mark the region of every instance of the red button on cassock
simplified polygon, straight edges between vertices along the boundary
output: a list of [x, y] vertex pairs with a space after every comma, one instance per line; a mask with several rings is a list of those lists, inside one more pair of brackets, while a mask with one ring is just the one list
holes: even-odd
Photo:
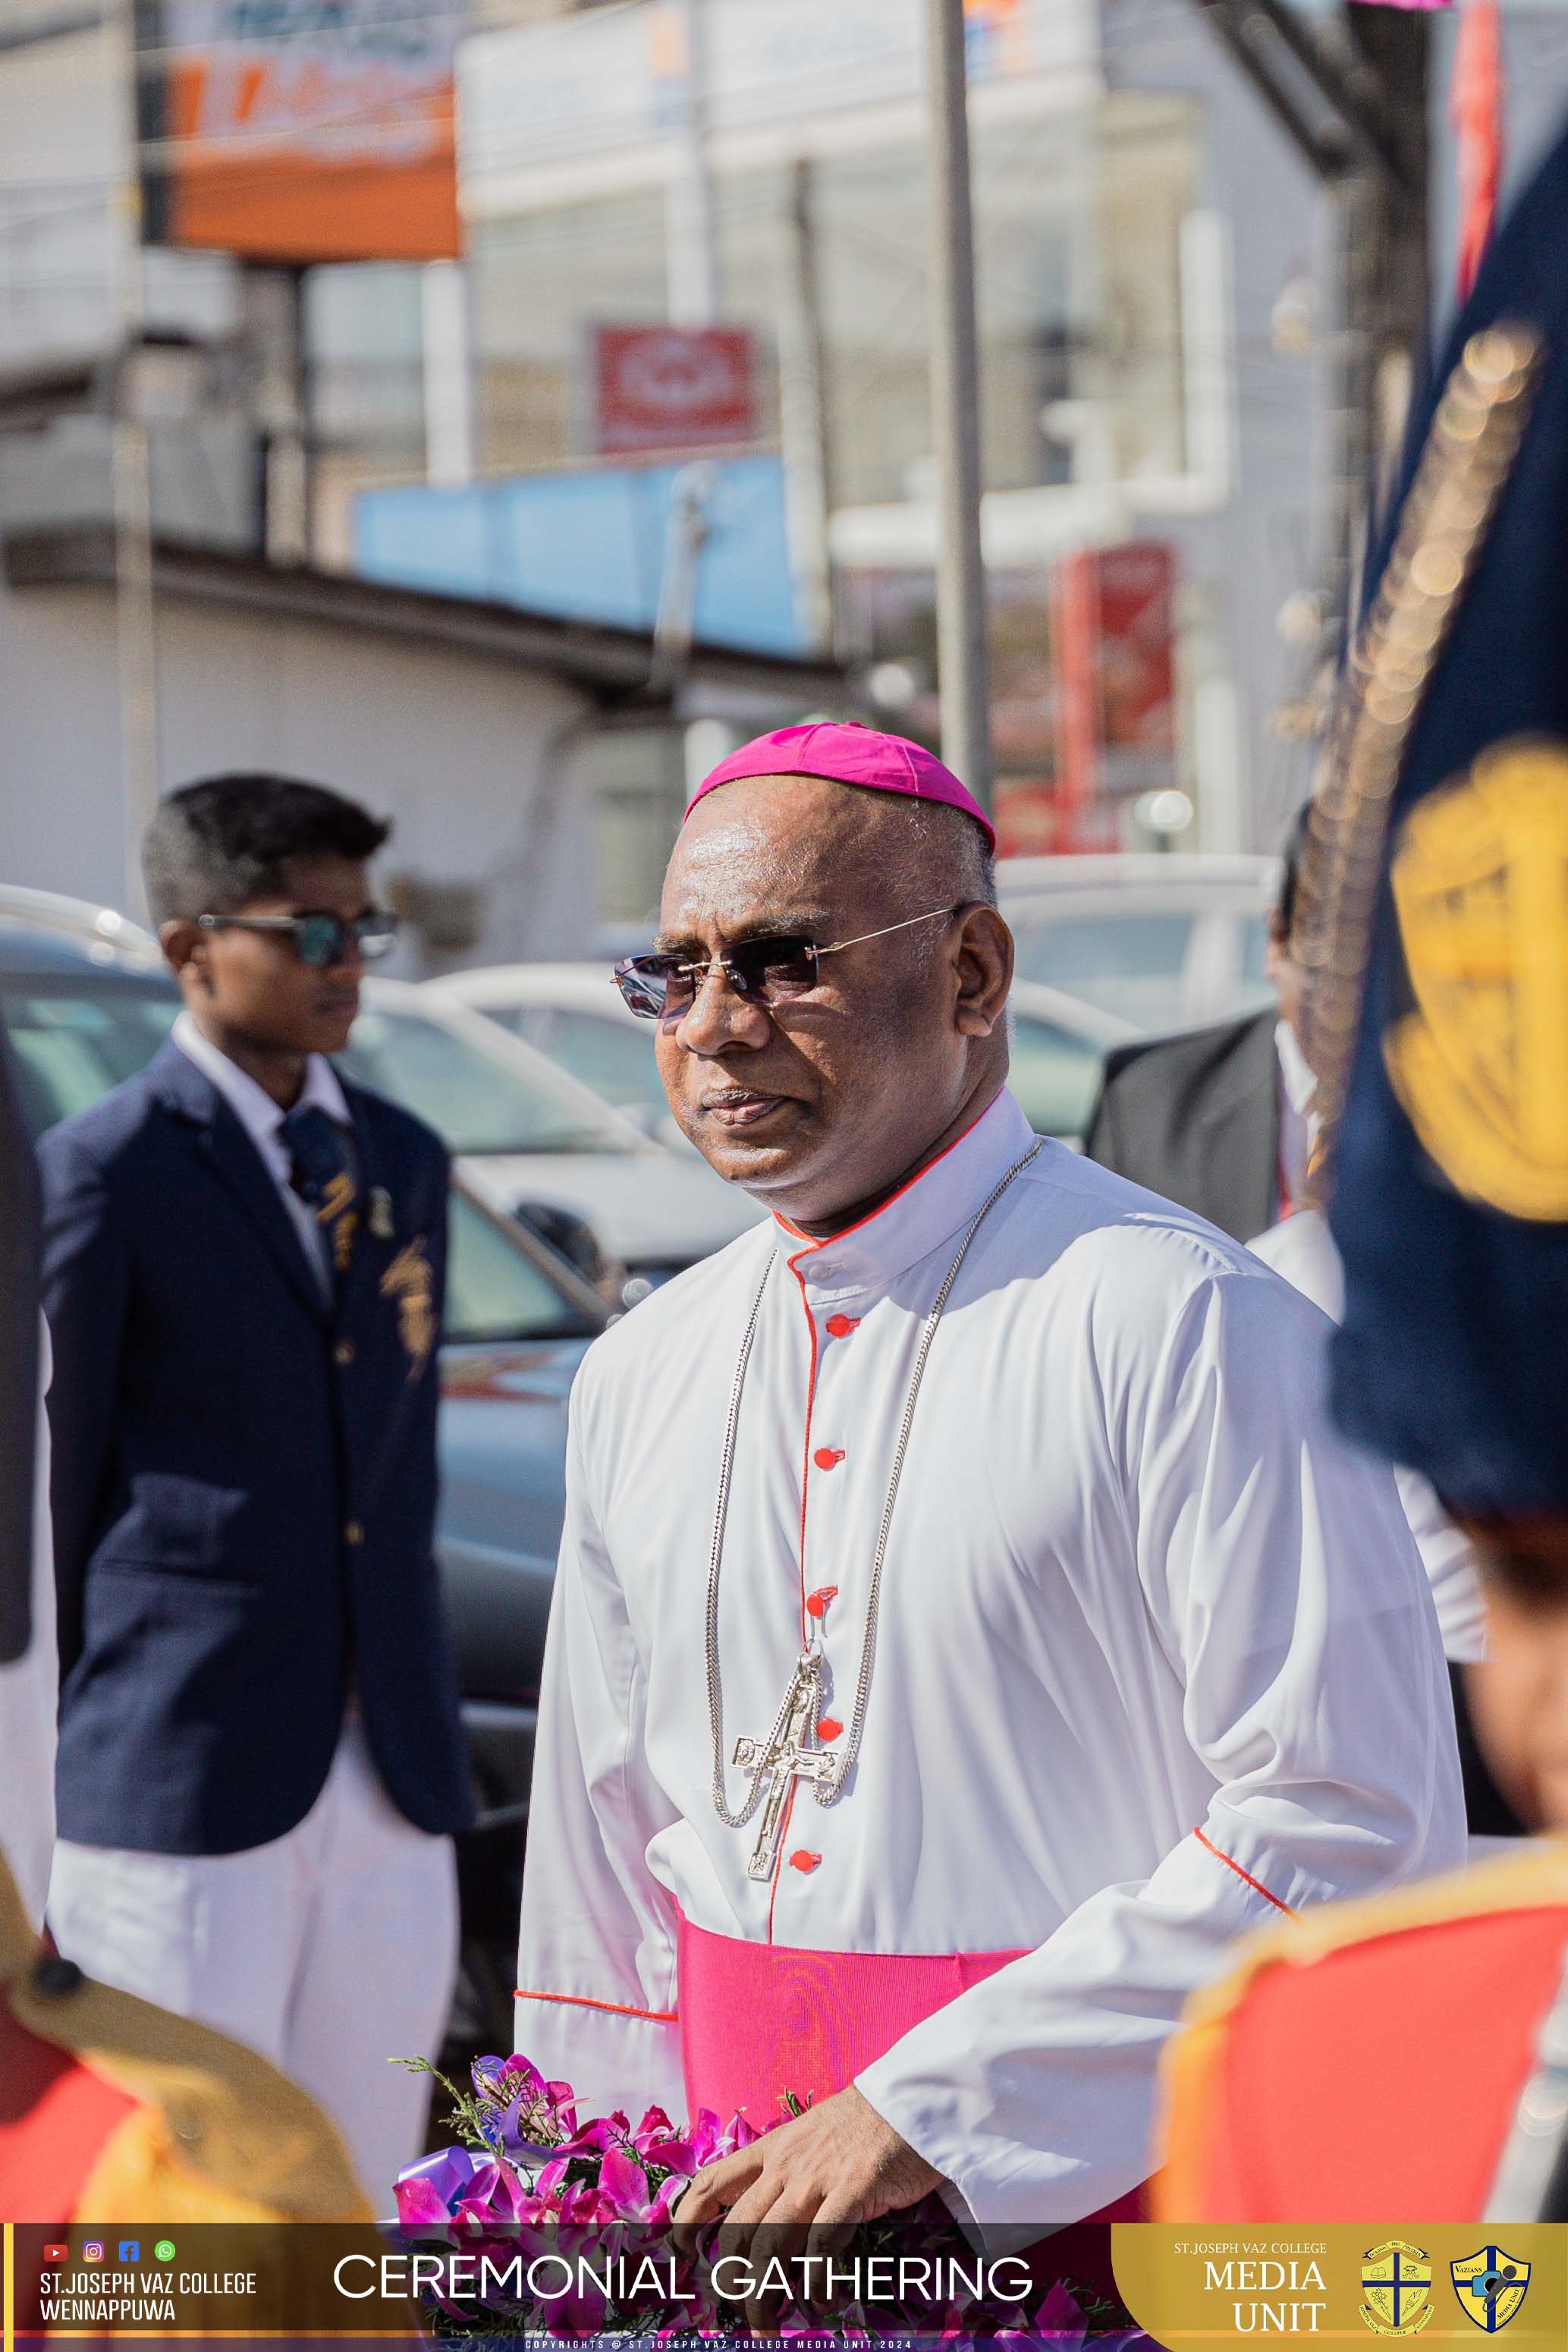
[[822, 1447], [816, 1450], [812, 1456], [813, 1463], [820, 1469], [825, 1472], [832, 1468], [844, 1458], [844, 1450]]
[[821, 1861], [821, 1855], [800, 1848], [789, 1856], [790, 1865], [801, 1873], [810, 1873], [818, 1867]]
[[825, 1329], [831, 1338], [840, 1339], [849, 1336], [859, 1327], [860, 1318], [850, 1317], [841, 1313], [836, 1313], [826, 1319]]
[[830, 1717], [825, 1717], [819, 1720], [816, 1727], [819, 1738], [824, 1742], [831, 1742], [840, 1737], [843, 1728], [841, 1722]]
[[828, 1606], [837, 1595], [840, 1589], [836, 1587], [819, 1588], [807, 1597], [806, 1609], [810, 1617], [819, 1621], [824, 1616]]

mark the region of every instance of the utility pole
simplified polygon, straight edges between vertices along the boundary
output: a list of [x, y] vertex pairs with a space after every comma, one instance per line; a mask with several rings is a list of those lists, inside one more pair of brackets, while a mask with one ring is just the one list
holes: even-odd
[[834, 644], [833, 576], [830, 536], [832, 494], [829, 407], [814, 204], [814, 164], [801, 156], [791, 166], [789, 201], [785, 220], [787, 297], [780, 339], [780, 437], [784, 454], [788, 526], [799, 606], [813, 648], [829, 651]]
[[255, 404], [259, 440], [258, 549], [269, 562], [287, 567], [308, 562], [312, 549], [311, 388], [305, 313], [306, 270], [298, 267], [246, 262], [242, 265], [240, 289], [245, 328], [259, 363]]
[[126, 910], [139, 917], [144, 905], [140, 845], [157, 806], [160, 793], [157, 693], [157, 656], [153, 581], [151, 438], [136, 397], [136, 368], [145, 326], [141, 239], [141, 92], [136, 0], [115, 0], [113, 20], [120, 57], [125, 162], [115, 200], [117, 236], [116, 362], [112, 372], [111, 449], [117, 638]]
[[986, 807], [990, 803], [992, 783], [986, 581], [980, 534], [981, 468], [977, 343], [963, 0], [925, 0], [931, 152], [931, 404], [938, 480], [937, 641], [943, 757]]
[[706, 0], [678, 0], [680, 34], [684, 43], [685, 111], [678, 136], [674, 174], [667, 194], [667, 273], [669, 314], [672, 323], [688, 327], [709, 326], [718, 319], [721, 306], [713, 181], [707, 153], [706, 121]]

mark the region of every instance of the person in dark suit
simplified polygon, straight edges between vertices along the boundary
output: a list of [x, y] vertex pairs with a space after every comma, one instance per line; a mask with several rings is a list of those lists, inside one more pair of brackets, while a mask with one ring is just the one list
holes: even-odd
[[422, 2080], [386, 2062], [435, 2052], [449, 2003], [457, 1944], [453, 1834], [470, 1819], [469, 1772], [433, 1554], [438, 1339], [445, 1259], [448, 1162], [439, 1139], [401, 1108], [340, 1078], [327, 1056], [347, 1043], [365, 958], [389, 943], [393, 922], [373, 907], [366, 867], [388, 830], [357, 804], [313, 783], [230, 775], [186, 786], [158, 810], [143, 850], [149, 901], [185, 1002], [170, 1040], [144, 1072], [43, 1138], [44, 1297], [56, 1358], [49, 1400], [62, 1682], [57, 1790], [59, 1832], [47, 1916], [60, 1949], [99, 1978], [247, 2040], [315, 2093], [338, 2120], [373, 2192], [419, 2150]]
[[1279, 1005], [1238, 1021], [1169, 1038], [1134, 1041], [1108, 1054], [1103, 1089], [1084, 1145], [1087, 1156], [1202, 1216], [1237, 1239], [1248, 1243], [1289, 1212], [1306, 1172], [1306, 1108], [1312, 1084], [1289, 1022], [1300, 981], [1288, 947], [1301, 853], [1302, 820], [1298, 819], [1285, 850], [1279, 898], [1269, 918], [1268, 972], [1279, 993]]

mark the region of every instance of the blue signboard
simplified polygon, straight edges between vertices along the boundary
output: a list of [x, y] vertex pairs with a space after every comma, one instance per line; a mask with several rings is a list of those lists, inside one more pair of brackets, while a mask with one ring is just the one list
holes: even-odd
[[694, 633], [703, 642], [785, 655], [811, 650], [799, 615], [788, 553], [782, 463], [777, 456], [747, 456], [734, 458], [528, 476], [455, 488], [417, 486], [365, 490], [354, 501], [352, 534], [354, 570], [361, 577], [428, 592], [496, 601], [540, 614], [645, 630], [653, 625], [672, 547], [672, 509], [696, 497], [706, 533], [697, 561]]

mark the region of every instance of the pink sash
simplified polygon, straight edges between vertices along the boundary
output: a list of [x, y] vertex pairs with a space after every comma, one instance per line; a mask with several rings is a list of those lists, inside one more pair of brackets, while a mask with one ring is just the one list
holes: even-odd
[[[785, 2093], [817, 2102], [841, 2089], [925, 2018], [1021, 1955], [1011, 1951], [927, 1956], [822, 1952], [748, 1942], [704, 1931], [682, 1918], [678, 1943], [678, 2002], [688, 2115], [706, 2105], [726, 2120], [738, 2109], [759, 2129], [779, 2117]], [[1142, 2190], [1135, 2190], [1090, 2219], [1098, 2221], [1142, 2219], [1145, 2210]]]

